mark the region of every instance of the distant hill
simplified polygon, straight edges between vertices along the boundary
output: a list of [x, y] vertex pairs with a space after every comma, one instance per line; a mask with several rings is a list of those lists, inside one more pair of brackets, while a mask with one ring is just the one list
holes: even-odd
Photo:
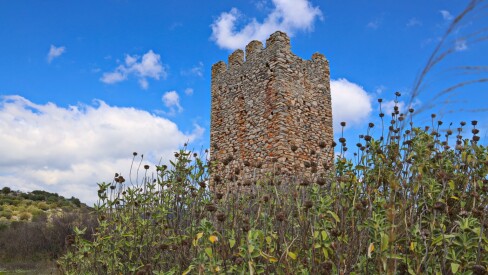
[[71, 212], [81, 210], [89, 210], [89, 207], [85, 204], [80, 202], [79, 198], [72, 197], [68, 199], [55, 193], [51, 193], [46, 191], [37, 190], [27, 193], [12, 190], [8, 187], [3, 187], [0, 192], [0, 228], [5, 227], [8, 222], [19, 221], [31, 221], [44, 216], [49, 216], [54, 213], [59, 213], [60, 211]]
[[28, 192], [15, 191], [8, 187], [2, 187], [0, 191], [0, 275], [3, 270], [24, 269], [39, 271], [38, 266], [52, 265], [52, 261], [58, 258], [66, 249], [65, 241], [67, 236], [73, 234], [74, 227], [88, 228], [86, 235], [87, 240], [91, 238], [92, 229], [96, 226], [97, 221], [92, 209], [75, 197], [66, 198], [57, 194], [39, 190]]

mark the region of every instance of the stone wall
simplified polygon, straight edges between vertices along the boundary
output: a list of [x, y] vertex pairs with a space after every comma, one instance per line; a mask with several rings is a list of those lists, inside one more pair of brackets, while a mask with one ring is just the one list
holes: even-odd
[[333, 163], [333, 150], [331, 146], [333, 138], [329, 64], [325, 57], [318, 53], [313, 54], [311, 60], [303, 60], [291, 52], [289, 38], [285, 33], [277, 31], [267, 39], [265, 49], [260, 41], [252, 41], [246, 47], [246, 53], [239, 49], [232, 53], [228, 59], [228, 66], [223, 60], [212, 66], [211, 92], [212, 96], [211, 123], [211, 145], [210, 150], [212, 158], [217, 164], [212, 170], [211, 185], [234, 182], [242, 182], [251, 177], [255, 178], [271, 173], [292, 175], [297, 171], [307, 171], [311, 174], [324, 172]]

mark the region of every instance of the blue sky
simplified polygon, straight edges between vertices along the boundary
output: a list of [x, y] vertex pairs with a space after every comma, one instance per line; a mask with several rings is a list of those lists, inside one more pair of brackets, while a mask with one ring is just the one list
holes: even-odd
[[[284, 30], [291, 36], [292, 52], [308, 60], [314, 52], [321, 52], [329, 59], [331, 70], [334, 122], [347, 121], [346, 136], [354, 140], [366, 127], [367, 122], [375, 121], [378, 110], [376, 99], [383, 97], [391, 109], [394, 91], [403, 93], [400, 104], [407, 107], [414, 83], [446, 31], [469, 2], [457, 0], [371, 1], [268, 0], [234, 1], [134, 1], [130, 0], [92, 1], [14, 1], [0, 0], [0, 173], [0, 185], [27, 191], [41, 189], [79, 198], [92, 204], [96, 198], [96, 182], [109, 180], [116, 171], [127, 175], [133, 150], [146, 155], [146, 162], [153, 164], [170, 157], [172, 152], [187, 140], [196, 149], [208, 147], [210, 123], [210, 69], [213, 64], [226, 58], [235, 48], [242, 48], [253, 39], [264, 40], [275, 30]], [[451, 51], [426, 74], [423, 88], [413, 101], [414, 108], [426, 110], [416, 116], [421, 124], [429, 123], [430, 113], [435, 113], [446, 122], [478, 120], [483, 134], [488, 128], [486, 82], [466, 86], [436, 98], [437, 94], [455, 84], [486, 77], [488, 58], [486, 41], [488, 19], [485, 1], [480, 1], [478, 8], [464, 17], [446, 38], [439, 52]], [[467, 69], [460, 66], [478, 66], [479, 70]], [[486, 143], [486, 133], [481, 140]]]

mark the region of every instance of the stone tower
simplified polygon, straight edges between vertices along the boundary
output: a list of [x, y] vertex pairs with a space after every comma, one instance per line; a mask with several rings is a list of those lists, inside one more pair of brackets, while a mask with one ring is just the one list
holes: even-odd
[[283, 175], [293, 175], [295, 171], [304, 171], [312, 175], [323, 172], [333, 164], [333, 136], [329, 65], [327, 59], [320, 53], [313, 54], [311, 60], [303, 60], [290, 51], [290, 40], [286, 33], [277, 31], [267, 39], [265, 49], [260, 41], [252, 41], [246, 46], [245, 53], [239, 49], [233, 52], [228, 58], [228, 65], [221, 60], [212, 66], [211, 97], [211, 156], [217, 165], [212, 169], [211, 185], [238, 183], [250, 177], [263, 176], [278, 172]]

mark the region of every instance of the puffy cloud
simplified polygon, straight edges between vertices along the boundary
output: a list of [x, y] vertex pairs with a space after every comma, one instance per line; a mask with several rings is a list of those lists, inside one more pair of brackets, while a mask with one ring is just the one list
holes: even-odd
[[186, 88], [184, 91], [185, 94], [188, 95], [192, 95], [194, 93], [194, 89], [192, 88]]
[[62, 55], [66, 50], [66, 47], [63, 46], [57, 47], [53, 45], [51, 45], [47, 57], [47, 62], [50, 63], [51, 63], [53, 59], [58, 57]]
[[93, 203], [96, 199], [96, 183], [111, 180], [115, 172], [121, 172], [128, 181], [133, 150], [144, 155], [144, 163], [158, 163], [160, 159], [169, 159], [174, 151], [184, 142], [194, 140], [202, 135], [203, 129], [195, 124], [193, 133], [184, 133], [179, 130], [176, 124], [167, 119], [153, 115], [145, 111], [132, 108], [110, 106], [102, 101], [96, 101], [90, 105], [71, 106], [64, 108], [51, 103], [43, 104], [36, 104], [20, 96], [5, 96], [0, 99], [0, 150], [2, 154], [0, 161], [0, 182], [12, 188], [27, 191], [38, 189], [56, 192], [67, 197], [75, 196], [88, 203]]
[[104, 73], [100, 79], [103, 82], [107, 84], [112, 84], [126, 80], [127, 80], [130, 75], [133, 75], [138, 78], [138, 81], [142, 89], [147, 89], [149, 85], [147, 79], [150, 78], [157, 80], [166, 78], [167, 74], [165, 70], [161, 61], [160, 55], [155, 53], [151, 50], [150, 50], [140, 58], [139, 56], [126, 55], [124, 62], [124, 64], [120, 65], [112, 72], [108, 72]]
[[233, 8], [228, 12], [223, 12], [219, 17], [211, 26], [212, 30], [212, 34], [211, 38], [216, 42], [219, 47], [223, 48], [232, 49], [243, 48], [250, 40], [264, 40], [272, 33], [278, 30], [286, 32], [291, 36], [297, 31], [308, 31], [312, 29], [315, 19], [321, 18], [322, 14], [318, 7], [313, 7], [308, 0], [272, 0], [274, 7], [261, 24], [256, 18], [251, 19], [250, 22], [239, 30], [236, 30], [236, 24], [242, 16], [238, 9]]
[[203, 77], [204, 73], [204, 66], [203, 62], [199, 62], [198, 65], [196, 65], [190, 69], [189, 70], [185, 70], [180, 73], [183, 75], [188, 76], [195, 75], [193, 76]]
[[178, 93], [175, 91], [168, 91], [162, 96], [162, 100], [166, 107], [170, 109], [169, 115], [173, 115], [177, 112], [181, 112], [184, 110], [183, 109], [180, 104], [179, 97]]
[[375, 30], [378, 29], [381, 23], [381, 19], [379, 18], [377, 18], [372, 21], [368, 22], [369, 23], [365, 26], [368, 28], [373, 29]]
[[449, 11], [445, 10], [441, 10], [438, 12], [440, 12], [444, 20], [449, 21], [453, 19], [454, 18], [452, 14]]
[[408, 27], [422, 26], [422, 22], [416, 18], [410, 18], [406, 25]]
[[334, 128], [338, 128], [341, 121], [347, 122], [347, 125], [358, 126], [363, 126], [365, 120], [369, 117], [372, 110], [371, 99], [367, 92], [360, 86], [347, 80], [342, 78], [343, 79], [331, 80], [331, 94], [332, 100], [333, 120]]

